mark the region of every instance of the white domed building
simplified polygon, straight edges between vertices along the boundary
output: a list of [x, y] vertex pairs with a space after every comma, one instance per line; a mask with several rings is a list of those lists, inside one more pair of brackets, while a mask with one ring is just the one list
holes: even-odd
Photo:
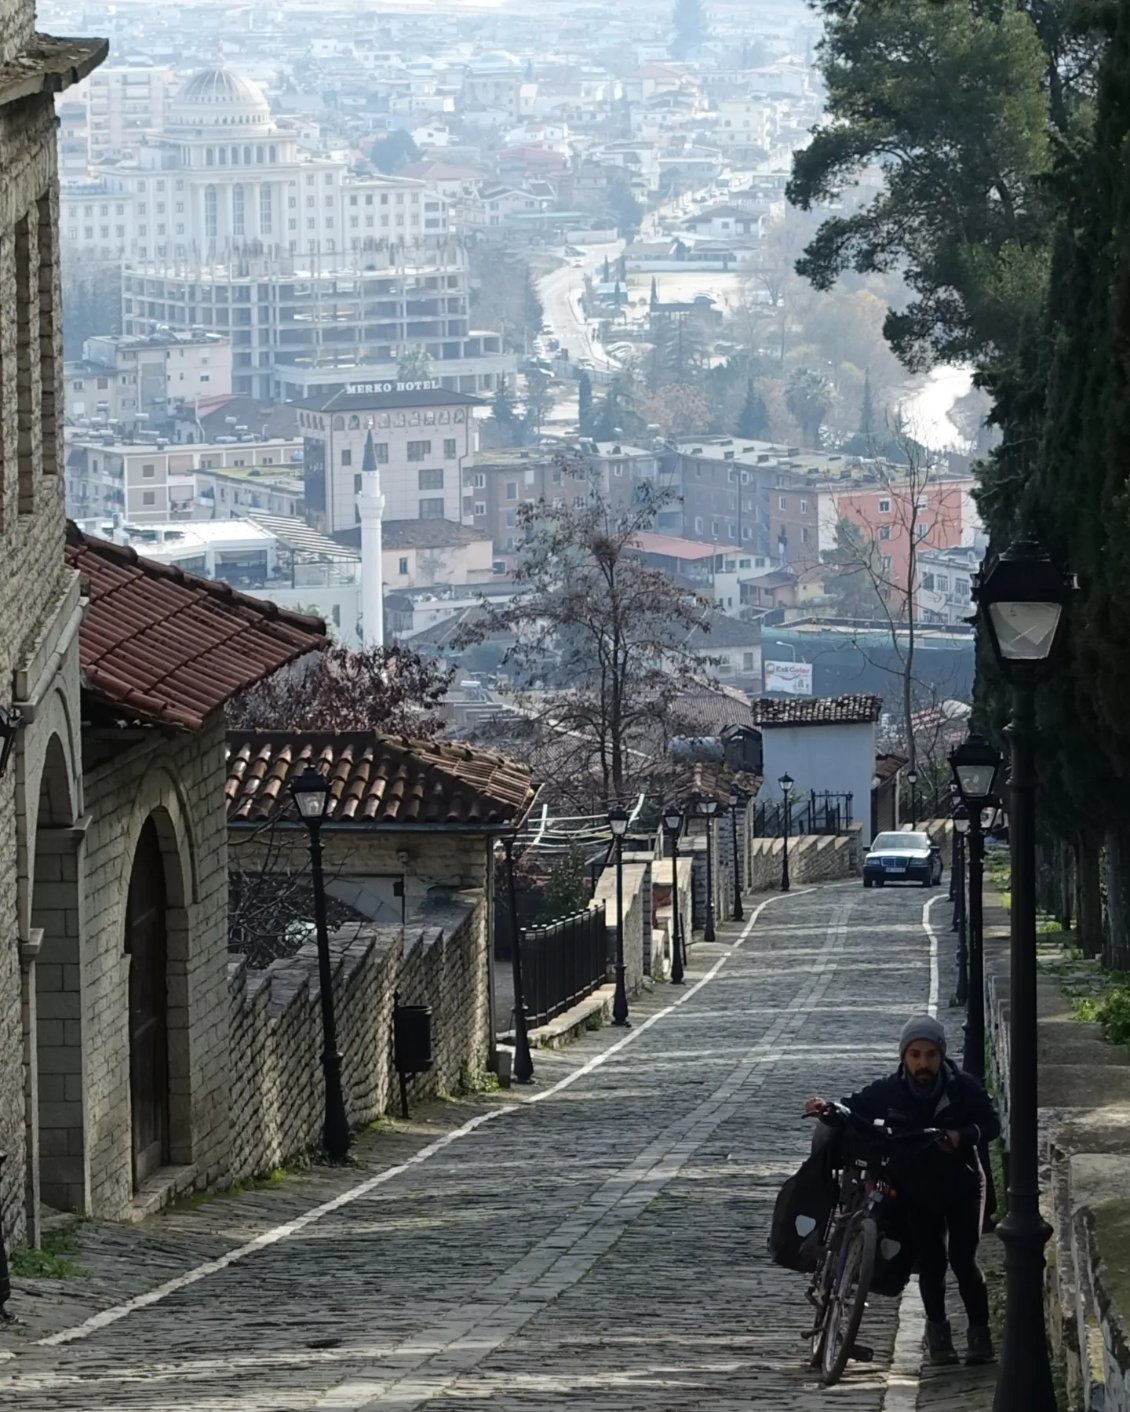
[[514, 355], [504, 355], [499, 334], [470, 330], [467, 258], [450, 244], [446, 199], [421, 181], [398, 177], [354, 177], [343, 157], [310, 155], [300, 149], [294, 132], [275, 121], [261, 87], [225, 66], [192, 73], [169, 102], [163, 131], [141, 145], [135, 159], [96, 164], [90, 181], [62, 187], [60, 229], [64, 252], [123, 257], [123, 333], [135, 336], [166, 329], [231, 337], [234, 392], [263, 397], [306, 397], [350, 383], [394, 379], [399, 362], [411, 349], [425, 348], [443, 384], [465, 392], [488, 392], [517, 369]]

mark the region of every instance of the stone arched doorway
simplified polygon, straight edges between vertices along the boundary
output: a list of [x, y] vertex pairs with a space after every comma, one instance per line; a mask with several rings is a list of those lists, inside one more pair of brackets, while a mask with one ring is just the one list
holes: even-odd
[[36, 1110], [39, 1193], [28, 1205], [36, 1212], [39, 1202], [59, 1210], [85, 1211], [89, 1207], [85, 1164], [84, 1063], [82, 1027], [81, 954], [81, 829], [74, 824], [69, 765], [59, 735], [52, 735], [46, 750], [38, 792], [31, 899], [31, 924], [39, 945], [34, 971], [35, 983]]
[[168, 1024], [168, 943], [165, 862], [157, 827], [151, 816], [142, 828], [133, 859], [128, 892], [125, 925], [125, 949], [129, 959], [129, 1023], [133, 1182], [135, 1190], [157, 1169], [168, 1164], [170, 1151], [170, 1114]]

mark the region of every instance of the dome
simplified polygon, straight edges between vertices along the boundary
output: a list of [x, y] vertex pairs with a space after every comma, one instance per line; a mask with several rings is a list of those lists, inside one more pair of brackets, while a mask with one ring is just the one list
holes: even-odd
[[468, 68], [473, 72], [486, 73], [500, 71], [512, 71], [521, 67], [521, 61], [514, 55], [507, 51], [489, 51], [475, 56], [468, 63]]
[[251, 80], [226, 68], [218, 67], [199, 71], [188, 78], [170, 103], [167, 126], [185, 128], [236, 128], [242, 131], [268, 128], [271, 124], [270, 106], [262, 90]]

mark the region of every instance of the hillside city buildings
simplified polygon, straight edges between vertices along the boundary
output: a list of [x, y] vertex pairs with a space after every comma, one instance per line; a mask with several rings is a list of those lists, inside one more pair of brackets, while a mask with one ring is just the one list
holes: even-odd
[[[125, 544], [159, 542], [167, 562], [200, 564], [296, 603], [283, 571], [302, 523], [310, 533], [301, 564], [310, 599], [345, 642], [363, 640], [361, 523], [379, 523], [383, 613], [405, 640], [483, 588], [509, 593], [525, 536], [521, 505], [581, 506], [596, 492], [612, 506], [632, 504], [645, 489], [663, 500], [645, 556], [739, 625], [833, 617], [840, 601], [831, 563], [847, 521], [871, 544], [888, 601], [904, 612], [912, 542], [916, 566], [911, 596], [921, 622], [961, 632], [963, 573], [981, 535], [965, 464], [937, 463], [923, 507], [910, 515], [898, 468], [879, 458], [695, 429], [580, 427], [576, 396], [582, 373], [597, 396], [629, 366], [647, 384], [653, 346], [717, 366], [743, 349], [728, 315], [735, 280], [753, 288], [762, 250], [782, 219], [790, 155], [822, 111], [819, 82], [810, 58], [817, 27], [768, 2], [755, 42], [726, 15], [691, 60], [672, 60], [666, 19], [641, 8], [606, 18], [599, 37], [565, 8], [468, 23], [443, 15], [390, 16], [289, 4], [285, 20], [257, 10], [238, 36], [226, 32], [217, 8], [200, 2], [154, 25], [143, 6], [104, 12], [115, 43], [110, 62], [59, 100], [60, 240], [64, 269], [113, 289], [110, 305], [81, 294], [71, 325], [84, 333], [64, 368], [65, 482], [71, 515]], [[527, 265], [543, 311], [541, 328], [493, 281], [496, 265], [513, 285]], [[726, 661], [735, 681], [760, 685], [761, 652], [742, 638]], [[550, 395], [533, 431], [521, 427], [531, 377], [549, 379]], [[247, 523], [246, 545], [209, 547], [226, 519]], [[509, 427], [494, 416], [499, 391], [516, 409]]]

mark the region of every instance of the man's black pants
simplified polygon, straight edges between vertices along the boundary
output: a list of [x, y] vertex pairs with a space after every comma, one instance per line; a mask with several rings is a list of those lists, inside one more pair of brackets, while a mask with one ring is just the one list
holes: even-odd
[[947, 1265], [952, 1269], [971, 1325], [983, 1326], [989, 1324], [989, 1307], [985, 1281], [976, 1261], [981, 1225], [981, 1201], [979, 1195], [970, 1195], [942, 1214], [916, 1207], [907, 1212], [917, 1259], [920, 1291], [928, 1321], [939, 1322], [946, 1319], [945, 1289]]

